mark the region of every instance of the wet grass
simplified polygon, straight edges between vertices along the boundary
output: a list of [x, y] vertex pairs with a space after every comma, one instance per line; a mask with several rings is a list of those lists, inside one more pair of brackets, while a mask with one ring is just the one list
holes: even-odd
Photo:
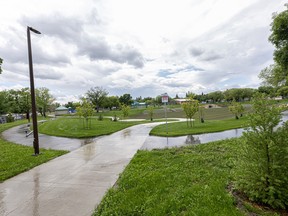
[[[227, 188], [233, 178], [232, 173], [235, 163], [237, 153], [237, 149], [241, 148], [241, 139], [229, 139], [231, 140], [220, 141], [207, 144], [185, 147], [161, 150], [145, 151], [138, 151], [130, 163], [123, 172], [118, 180], [116, 185], [108, 191], [100, 204], [94, 213], [94, 216], [107, 215], [202, 215], [229, 216], [246, 215], [243, 210], [251, 212], [244, 207], [241, 211], [237, 208], [236, 200], [231, 194]], [[275, 214], [266, 214], [269, 215], [277, 215]]]
[[[1, 182], [18, 174], [28, 170], [32, 168], [48, 161], [63, 154], [67, 153], [67, 151], [60, 151], [40, 149], [41, 155], [37, 156], [32, 156], [34, 150], [32, 147], [24, 146], [12, 143], [7, 141], [0, 137], [0, 182]], [[28, 122], [26, 120], [17, 121], [12, 123], [0, 124], [0, 133], [12, 127], [23, 124]]]
[[166, 132], [166, 125], [159, 125], [155, 127], [151, 130], [150, 135], [161, 136], [171, 136], [169, 137], [199, 134], [207, 133], [224, 131], [226, 130], [245, 127], [246, 125], [247, 117], [243, 117], [237, 120], [234, 118], [219, 120], [208, 120], [203, 123], [202, 123], [198, 120], [195, 121], [193, 126], [191, 128], [189, 124], [190, 123], [184, 122], [176, 122], [170, 123], [167, 125], [168, 129], [168, 135]]
[[48, 121], [43, 124], [39, 128], [39, 133], [41, 133], [49, 135], [66, 137], [81, 138], [95, 137], [98, 136], [111, 134], [115, 132], [126, 128], [135, 125], [143, 123], [147, 123], [150, 121], [132, 122], [117, 121], [115, 122], [108, 119], [104, 119], [100, 121], [96, 118], [92, 118], [89, 123], [90, 127], [87, 129], [85, 126], [84, 120], [77, 117], [73, 118], [66, 117], [56, 118], [58, 119]]

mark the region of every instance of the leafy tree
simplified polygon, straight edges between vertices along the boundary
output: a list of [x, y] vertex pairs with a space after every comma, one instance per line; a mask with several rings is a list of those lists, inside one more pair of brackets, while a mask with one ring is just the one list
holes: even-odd
[[224, 99], [224, 95], [223, 92], [219, 91], [216, 91], [214, 92], [209, 93], [207, 97], [209, 98], [207, 99], [210, 99], [214, 102], [222, 102], [220, 101]]
[[123, 95], [119, 97], [119, 101], [121, 104], [125, 104], [125, 105], [129, 106], [133, 103], [132, 98], [132, 96], [131, 95], [126, 93], [126, 94]]
[[258, 87], [258, 92], [263, 93], [272, 97], [274, 97], [275, 92], [275, 88], [274, 88], [271, 86], [263, 85], [265, 86], [262, 86]]
[[244, 111], [244, 108], [242, 104], [233, 100], [231, 105], [228, 108], [230, 112], [234, 114], [236, 119], [238, 120], [239, 119], [239, 115], [242, 115]]
[[0, 58], [0, 75], [2, 72], [2, 66], [1, 68], [3, 61], [3, 60], [4, 59]]
[[81, 117], [79, 118], [83, 117], [84, 121], [83, 122], [83, 127], [86, 129], [90, 129], [91, 125], [91, 117], [93, 114], [94, 109], [93, 106], [87, 99], [83, 98], [81, 104], [80, 102], [80, 106], [76, 108], [77, 112], [77, 114]]
[[76, 108], [80, 105], [79, 102], [75, 102], [71, 101], [72, 102], [69, 102], [63, 106], [67, 107], [65, 108], [71, 108], [72, 110], [76, 110]]
[[287, 27], [288, 20], [288, 3], [287, 5], [287, 9], [282, 12], [278, 14], [276, 13], [273, 17], [273, 21], [271, 25], [272, 27], [271, 29], [272, 33], [269, 38], [269, 40], [276, 48], [274, 52], [274, 59], [277, 64], [281, 66], [283, 70], [287, 73], [288, 65], [288, 25]]
[[111, 111], [113, 107], [119, 108], [118, 107], [120, 106], [119, 99], [117, 96], [108, 96], [110, 97], [105, 97], [105, 99], [103, 101], [103, 105], [105, 108], [109, 108]]
[[236, 188], [244, 193], [253, 201], [264, 203], [269, 205], [274, 208], [280, 208], [287, 209], [288, 205], [288, 180], [287, 176], [288, 170], [288, 156], [288, 139], [287, 134], [288, 126], [288, 122], [287, 122], [276, 130], [276, 126], [279, 125], [281, 117], [281, 110], [277, 106], [269, 104], [269, 100], [262, 94], [258, 93], [253, 100], [253, 112], [248, 115], [249, 121], [248, 127], [244, 135], [244, 141], [241, 145], [240, 156], [238, 163], [236, 174]]
[[287, 26], [288, 20], [288, 4], [286, 4], [287, 9], [280, 13], [275, 13], [272, 19], [273, 19], [271, 26], [271, 34], [268, 40], [275, 46], [274, 55], [274, 59], [275, 63], [261, 71], [259, 77], [263, 79], [265, 83], [276, 87], [279, 86], [288, 85], [288, 24]]
[[288, 96], [288, 86], [284, 86], [280, 88], [277, 90], [278, 95], [279, 95], [285, 98]]
[[19, 91], [20, 95], [19, 100], [20, 111], [21, 113], [25, 113], [26, 114], [26, 118], [30, 123], [30, 118], [31, 102], [31, 98], [30, 89], [28, 88], [23, 88]]
[[6, 91], [1, 91], [0, 94], [0, 114], [3, 114], [8, 113], [8, 92]]
[[130, 110], [130, 106], [126, 105], [127, 104], [122, 104], [121, 106], [121, 110], [124, 118], [128, 117], [129, 115]]
[[48, 88], [42, 87], [41, 88], [37, 88], [35, 92], [36, 92], [36, 100], [37, 108], [41, 115], [45, 117], [46, 117], [46, 113], [49, 109], [50, 105], [51, 106], [55, 99], [54, 98], [50, 93]]
[[150, 120], [153, 121], [154, 111], [154, 107], [152, 106], [148, 106], [147, 110], [149, 115]]
[[199, 102], [196, 100], [194, 100], [191, 96], [190, 100], [185, 103], [182, 104], [182, 107], [185, 113], [187, 121], [187, 127], [188, 125], [188, 121], [189, 119], [190, 127], [194, 126], [193, 125], [194, 120], [192, 119], [195, 114], [198, 110], [199, 106]]
[[96, 108], [97, 112], [99, 112], [99, 109], [102, 105], [103, 107], [103, 102], [106, 97], [107, 97], [108, 93], [104, 88], [100, 87], [93, 87], [95, 88], [90, 88], [90, 90], [88, 90], [86, 94], [88, 99]]

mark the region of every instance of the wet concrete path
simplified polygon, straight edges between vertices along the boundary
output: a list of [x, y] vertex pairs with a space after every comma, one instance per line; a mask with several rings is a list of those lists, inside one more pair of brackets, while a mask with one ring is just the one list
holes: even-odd
[[[42, 134], [39, 134], [39, 142], [40, 148], [59, 150], [65, 150], [72, 151], [92, 142], [98, 138], [90, 139], [77, 139], [60, 137], [50, 136]], [[25, 130], [27, 130], [27, 126], [26, 124], [14, 127], [7, 130], [2, 133], [2, 137], [6, 140], [8, 140], [14, 143], [20, 144], [22, 145], [33, 146], [33, 133], [27, 137], [26, 138]]]
[[143, 144], [148, 136], [150, 130], [156, 125], [162, 123], [150, 123], [141, 125], [134, 126], [108, 136], [104, 136], [96, 140], [92, 143], [81, 147], [67, 154], [32, 169], [7, 180], [0, 184], [0, 215], [11, 216], [39, 216], [52, 216], [91, 215], [94, 209], [100, 202], [106, 191], [113, 186], [121, 173], [137, 151]]

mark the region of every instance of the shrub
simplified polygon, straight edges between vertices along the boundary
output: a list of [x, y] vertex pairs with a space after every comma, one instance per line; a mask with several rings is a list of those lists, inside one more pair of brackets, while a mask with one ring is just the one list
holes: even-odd
[[286, 123], [281, 127], [276, 130], [275, 128], [280, 122], [281, 112], [280, 114], [280, 109], [273, 105], [270, 105], [269, 102], [265, 96], [258, 93], [253, 101], [253, 113], [249, 114], [249, 127], [244, 134], [244, 142], [240, 154], [238, 166], [236, 173], [236, 189], [240, 190], [248, 196], [250, 200], [266, 204], [274, 208], [279, 208], [286, 209], [288, 206], [288, 156], [288, 139], [287, 135], [288, 127], [288, 123]]

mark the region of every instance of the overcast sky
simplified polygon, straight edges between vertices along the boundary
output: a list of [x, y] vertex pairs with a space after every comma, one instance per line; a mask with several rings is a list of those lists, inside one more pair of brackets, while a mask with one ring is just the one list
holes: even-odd
[[257, 88], [261, 82], [258, 78], [259, 71], [273, 63], [273, 53], [274, 47], [268, 41], [272, 19], [272, 13], [283, 11], [286, 1], [276, 0], [97, 0], [42, 0], [10, 0], [1, 3], [0, 24], [0, 56], [4, 61], [2, 67], [3, 71], [0, 77], [0, 90], [25, 87], [29, 87], [29, 78], [26, 29], [28, 25], [40, 31], [41, 35], [31, 33], [35, 82], [35, 87], [47, 87], [58, 102], [63, 103], [70, 101], [75, 101], [92, 87], [101, 86], [107, 90], [110, 95], [121, 95], [128, 92], [134, 97], [156, 96], [166, 92], [173, 98], [176, 94], [183, 97], [188, 90], [197, 93], [207, 93], [213, 91], [237, 87], [248, 87]]

